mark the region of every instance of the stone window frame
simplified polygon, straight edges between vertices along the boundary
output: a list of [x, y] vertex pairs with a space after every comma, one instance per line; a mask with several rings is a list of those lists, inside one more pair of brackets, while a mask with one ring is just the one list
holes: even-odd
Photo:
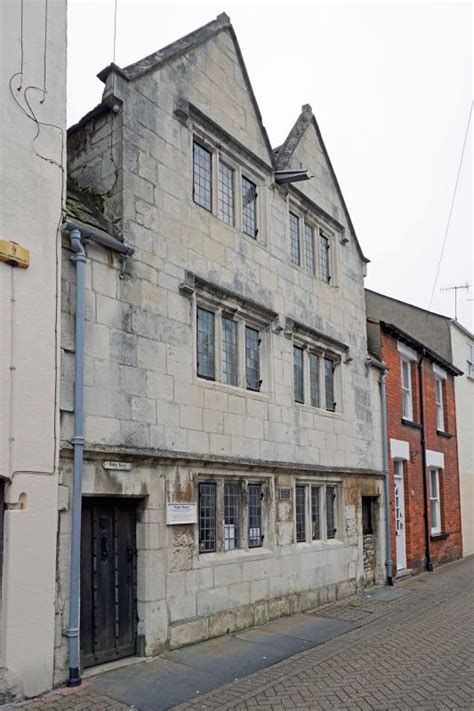
[[[342, 497], [342, 487], [340, 479], [329, 479], [299, 477], [295, 481], [293, 486], [294, 490], [293, 494], [294, 508], [294, 543], [297, 545], [310, 545], [335, 542], [338, 543], [344, 542], [344, 537]], [[305, 539], [298, 541], [297, 532], [296, 509], [296, 491], [297, 487], [305, 487]], [[327, 496], [328, 488], [333, 488], [335, 492], [334, 511], [334, 519], [336, 532], [333, 537], [328, 536], [328, 527]], [[313, 538], [313, 504], [312, 489], [316, 487], [319, 491], [318, 503], [319, 505], [319, 538]]]
[[[294, 389], [295, 385], [293, 376], [293, 402], [295, 406], [308, 408], [312, 411], [317, 411], [332, 414], [339, 414], [343, 411], [342, 382], [342, 376], [341, 367], [343, 360], [341, 353], [316, 340], [310, 339], [297, 332], [292, 335], [292, 363], [294, 368], [294, 348], [303, 350], [303, 401], [297, 400]], [[334, 408], [328, 408], [326, 401], [325, 361], [332, 361], [333, 367]], [[316, 405], [312, 405], [312, 383], [309, 354], [316, 356], [318, 360], [318, 401]]]
[[[227, 146], [223, 142], [201, 126], [196, 124], [192, 126], [191, 157], [194, 153], [194, 142], [200, 145], [212, 155], [211, 172], [211, 210], [201, 207], [229, 228], [238, 231], [240, 235], [262, 245], [266, 245], [265, 195], [265, 175], [254, 165], [250, 164], [249, 160], [239, 155], [237, 151]], [[234, 215], [233, 224], [229, 224], [225, 219], [220, 216], [219, 195], [219, 166], [221, 162], [233, 171], [233, 197]], [[244, 231], [243, 216], [243, 193], [242, 189], [243, 177], [256, 185], [256, 228], [255, 237]], [[192, 178], [192, 187], [191, 194], [194, 195], [194, 169], [191, 174]], [[199, 208], [201, 205], [193, 200], [193, 204]]]
[[[261, 554], [267, 552], [270, 544], [273, 539], [271, 524], [272, 524], [272, 506], [271, 481], [266, 477], [224, 474], [218, 473], [207, 474], [200, 471], [197, 475], [197, 492], [200, 484], [213, 484], [216, 488], [215, 528], [214, 532], [215, 548], [209, 551], [200, 550], [200, 510], [199, 495], [197, 504], [196, 547], [199, 556], [222, 556], [229, 557], [252, 554]], [[226, 548], [225, 513], [225, 502], [224, 493], [226, 484], [233, 484], [238, 486], [240, 491], [239, 532], [240, 532], [239, 545], [234, 548]], [[262, 489], [261, 529], [262, 533], [260, 545], [250, 545], [249, 516], [249, 495], [248, 490], [250, 485], [259, 485]]]
[[[336, 236], [333, 230], [324, 223], [319, 216], [313, 215], [309, 208], [292, 198], [288, 197], [287, 204], [288, 208], [287, 231], [288, 253], [291, 266], [302, 270], [306, 274], [317, 279], [320, 283], [330, 287], [337, 286]], [[298, 220], [299, 250], [299, 262], [295, 262], [291, 257], [290, 214], [294, 215]], [[328, 252], [329, 282], [321, 278], [321, 252], [320, 248], [321, 236], [327, 238], [329, 247]], [[306, 226], [313, 231], [313, 256], [314, 268], [308, 270], [307, 259], [306, 236]]]

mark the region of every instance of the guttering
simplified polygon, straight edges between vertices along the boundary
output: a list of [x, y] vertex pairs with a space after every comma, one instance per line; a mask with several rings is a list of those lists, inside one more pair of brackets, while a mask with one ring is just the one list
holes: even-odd
[[80, 624], [80, 558], [81, 536], [82, 496], [82, 475], [83, 453], [85, 441], [84, 435], [84, 299], [86, 264], [87, 258], [82, 242], [81, 232], [77, 229], [72, 229], [69, 236], [74, 255], [70, 258], [76, 267], [76, 299], [75, 322], [75, 365], [74, 404], [73, 469], [72, 518], [70, 580], [70, 596], [69, 625], [66, 631], [69, 649], [69, 669], [68, 686], [77, 686], [81, 684], [80, 669], [80, 642], [79, 638]]
[[135, 248], [129, 244], [118, 240], [111, 236], [106, 232], [98, 228], [95, 228], [75, 219], [65, 221], [62, 225], [62, 231], [72, 233], [73, 230], [79, 230], [81, 237], [87, 239], [117, 252], [126, 258], [131, 256], [135, 253]]
[[430, 555], [430, 537], [428, 513], [428, 498], [427, 475], [426, 448], [425, 420], [424, 415], [424, 389], [423, 366], [426, 353], [426, 349], [423, 349], [421, 354], [417, 362], [419, 389], [420, 411], [421, 439], [420, 443], [421, 447], [422, 474], [423, 486], [424, 520], [425, 548], [426, 571], [433, 572], [433, 565]]
[[368, 365], [372, 365], [381, 371], [379, 380], [381, 404], [382, 453], [383, 457], [384, 491], [385, 534], [385, 551], [386, 581], [388, 586], [393, 586], [393, 564], [391, 556], [391, 521], [390, 498], [389, 464], [388, 451], [387, 419], [386, 410], [386, 393], [385, 382], [388, 374], [388, 370], [384, 362], [369, 356], [367, 360]]

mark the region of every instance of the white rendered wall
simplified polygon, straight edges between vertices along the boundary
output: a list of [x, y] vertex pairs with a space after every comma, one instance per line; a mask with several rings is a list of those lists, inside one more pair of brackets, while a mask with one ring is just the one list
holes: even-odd
[[[31, 262], [28, 269], [19, 269], [0, 262], [0, 302], [2, 306], [0, 348], [0, 477], [7, 479], [5, 499], [3, 591], [0, 664], [18, 678], [28, 697], [44, 691], [52, 686], [57, 516], [57, 452], [55, 444], [57, 415], [56, 390], [57, 339], [58, 227], [60, 223], [64, 163], [62, 152], [66, 121], [66, 0], [49, 1], [47, 20], [47, 41], [45, 45], [45, 3], [37, 0], [24, 0], [22, 33], [20, 16], [21, 4], [15, 0], [2, 0], [0, 7], [1, 46], [0, 239], [11, 240], [30, 250]], [[42, 126], [35, 141], [38, 125], [25, 114], [27, 98], [39, 121], [58, 126]]]

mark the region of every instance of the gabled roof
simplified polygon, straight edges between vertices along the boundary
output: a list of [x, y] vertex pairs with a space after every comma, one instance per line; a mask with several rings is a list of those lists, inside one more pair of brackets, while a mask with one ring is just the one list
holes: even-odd
[[363, 253], [362, 249], [359, 242], [346, 204], [328, 153], [323, 140], [322, 135], [311, 107], [309, 104], [304, 104], [299, 116], [283, 144], [278, 148], [274, 150], [275, 169], [280, 170], [285, 169], [289, 164], [303, 135], [310, 124], [314, 127], [326, 160], [347, 220], [358, 251], [362, 260], [366, 263], [370, 261]]
[[124, 68], [120, 68], [115, 64], [111, 64], [106, 67], [97, 75], [104, 83], [111, 72], [116, 72], [128, 81], [132, 81], [148, 73], [160, 68], [172, 60], [184, 55], [223, 31], [228, 31], [234, 43], [238, 59], [249, 95], [255, 111], [256, 115], [268, 153], [270, 163], [273, 168], [273, 153], [266, 129], [263, 124], [262, 118], [234, 29], [227, 14], [222, 12], [216, 19], [146, 57]]
[[380, 322], [382, 329], [400, 341], [411, 347], [419, 353], [424, 354], [433, 362], [440, 366], [452, 375], [463, 375], [463, 372], [452, 363], [412, 336], [404, 331], [394, 324], [381, 321]]

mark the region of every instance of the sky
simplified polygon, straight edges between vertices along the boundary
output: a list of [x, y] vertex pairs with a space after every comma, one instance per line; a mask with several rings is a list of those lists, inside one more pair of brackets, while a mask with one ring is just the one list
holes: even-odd
[[[473, 191], [472, 129], [474, 120], [472, 116], [448, 231], [448, 222], [473, 96], [473, 5], [469, 2], [338, 2], [276, 2], [272, 1], [204, 2], [117, 0], [115, 62], [123, 67], [151, 53], [226, 12], [231, 18], [272, 146], [283, 142], [304, 104], [309, 103], [313, 108], [368, 264], [367, 287], [421, 307], [430, 309], [454, 317], [454, 292], [440, 289], [470, 283], [470, 289], [458, 291], [458, 320], [474, 331]], [[70, 126], [100, 101], [103, 85], [95, 75], [114, 58], [114, 0], [68, 0], [68, 122]], [[447, 234], [443, 257], [440, 261], [446, 230]]]

